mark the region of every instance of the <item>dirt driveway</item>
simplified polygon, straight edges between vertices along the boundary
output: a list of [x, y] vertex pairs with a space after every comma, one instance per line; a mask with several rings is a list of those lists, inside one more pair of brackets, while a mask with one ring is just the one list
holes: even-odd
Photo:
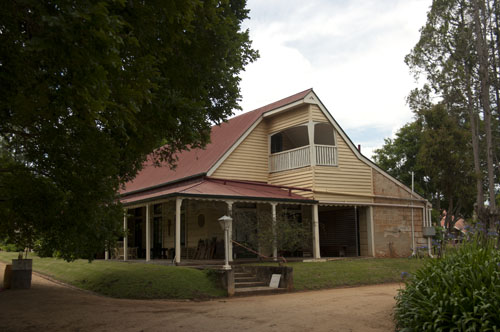
[[[34, 275], [32, 290], [12, 290], [0, 291], [0, 331], [7, 331], [225, 331], [394, 331], [392, 319], [392, 308], [395, 302], [394, 297], [400, 285], [391, 284], [286, 294], [225, 299], [202, 302], [154, 300], [127, 300], [113, 299], [94, 295], [54, 283]], [[4, 265], [0, 263], [0, 282], [3, 277]]]

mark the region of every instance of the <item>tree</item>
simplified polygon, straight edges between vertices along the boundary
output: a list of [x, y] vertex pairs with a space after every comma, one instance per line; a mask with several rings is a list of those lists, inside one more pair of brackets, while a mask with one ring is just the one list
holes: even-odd
[[394, 139], [388, 138], [384, 139], [384, 144], [381, 148], [374, 151], [374, 161], [390, 174], [411, 188], [412, 181], [412, 177], [411, 173], [414, 172], [414, 181], [415, 191], [430, 199], [434, 189], [428, 187], [432, 184], [426, 180], [426, 174], [417, 162], [417, 156], [421, 146], [422, 134], [423, 129], [421, 121], [414, 121], [408, 123], [398, 130]]
[[209, 141], [211, 124], [223, 122], [237, 107], [240, 96], [238, 75], [245, 65], [255, 60], [259, 54], [251, 48], [248, 31], [241, 31], [241, 22], [248, 17], [245, 0], [169, 1], [138, 1], [134, 0], [98, 1], [20, 1], [9, 0], [0, 2], [0, 121], [1, 171], [0, 234], [6, 234], [13, 240], [25, 237], [31, 246], [35, 240], [42, 255], [58, 251], [66, 260], [80, 257], [91, 258], [118, 234], [123, 212], [115, 197], [119, 186], [134, 177], [149, 153], [155, 149], [154, 161], [175, 165], [176, 153], [181, 150], [202, 147]]
[[[498, 125], [500, 117], [500, 79], [499, 75], [500, 55], [500, 40], [499, 35], [500, 6], [498, 0], [434, 0], [429, 11], [426, 25], [422, 28], [420, 39], [405, 60], [417, 77], [425, 76], [428, 86], [424, 86], [424, 92], [412, 94], [427, 97], [426, 103], [433, 102], [433, 99], [446, 106], [449, 114], [454, 116], [461, 127], [466, 128], [470, 131], [471, 148], [476, 182], [475, 188], [477, 211], [480, 217], [489, 224], [497, 213], [495, 206], [495, 189], [498, 185], [499, 171], [498, 159], [500, 134]], [[490, 203], [487, 210], [485, 206], [485, 190]], [[414, 110], [426, 108], [413, 105]]]
[[383, 147], [375, 151], [374, 160], [390, 174], [409, 186], [411, 185], [411, 172], [415, 172], [415, 190], [431, 201], [436, 208], [440, 209], [442, 204], [446, 205], [450, 215], [461, 213], [471, 215], [473, 206], [472, 199], [474, 192], [474, 175], [472, 169], [472, 160], [470, 154], [470, 134], [466, 128], [461, 127], [455, 116], [448, 113], [445, 104], [436, 104], [415, 112], [416, 119], [412, 122], [408, 123], [397, 132], [395, 139], [386, 139]]
[[312, 243], [311, 221], [303, 217], [295, 212], [291, 212], [284, 208], [277, 213], [275, 220], [273, 220], [271, 211], [260, 211], [248, 214], [243, 211], [236, 212], [233, 221], [233, 228], [240, 234], [246, 234], [243, 242], [253, 250], [258, 252], [267, 251], [272, 252], [274, 244], [279, 252], [285, 252], [290, 255], [299, 250], [309, 250]]
[[448, 204], [447, 223], [451, 229], [451, 217], [465, 211], [467, 213], [471, 213], [474, 199], [474, 184], [473, 163], [470, 154], [470, 135], [468, 131], [460, 126], [455, 117], [447, 112], [446, 107], [440, 103], [429, 109], [422, 110], [418, 113], [423, 125], [421, 144], [417, 157], [417, 162], [431, 180], [440, 193], [444, 195]]

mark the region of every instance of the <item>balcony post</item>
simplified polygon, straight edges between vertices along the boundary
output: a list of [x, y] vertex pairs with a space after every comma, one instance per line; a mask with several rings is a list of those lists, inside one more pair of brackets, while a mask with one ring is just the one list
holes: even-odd
[[315, 166], [316, 164], [316, 152], [314, 140], [314, 123], [311, 121], [309, 121], [308, 126], [309, 148], [310, 146], [310, 164], [311, 166]]

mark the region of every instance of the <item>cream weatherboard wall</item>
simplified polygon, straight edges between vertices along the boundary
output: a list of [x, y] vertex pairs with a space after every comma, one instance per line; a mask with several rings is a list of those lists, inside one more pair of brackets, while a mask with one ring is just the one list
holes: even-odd
[[[279, 172], [269, 173], [269, 184], [286, 186], [311, 189], [313, 186], [313, 176], [312, 167], [309, 166], [301, 168]], [[298, 194], [308, 198], [312, 198], [312, 192], [304, 191], [294, 191]]]
[[[266, 118], [268, 125], [268, 134], [270, 135], [276, 133], [285, 129], [300, 125], [304, 125], [309, 122], [310, 114], [310, 106], [307, 104], [300, 107]], [[294, 187], [311, 189], [313, 185], [313, 174], [311, 165], [306, 167], [283, 171], [270, 173], [268, 175], [268, 183], [276, 185], [290, 186]], [[312, 197], [312, 192], [302, 192], [298, 191], [297, 193], [308, 198]]]
[[320, 109], [317, 105], [312, 105], [310, 106], [311, 112], [311, 118], [313, 122], [328, 122], [328, 121], [321, 110]]
[[[336, 132], [337, 155], [338, 166], [315, 166], [313, 171], [314, 173], [314, 198], [321, 201], [341, 201], [372, 202], [371, 194], [373, 194], [372, 177], [372, 168], [358, 158], [338, 132]], [[330, 122], [317, 105], [311, 105], [311, 119], [315, 122]]]
[[313, 189], [315, 193], [309, 192], [296, 192], [306, 197], [322, 201], [371, 202], [373, 193], [372, 178], [372, 168], [360, 160], [350, 148], [340, 134], [336, 132], [336, 140], [338, 155], [338, 166], [310, 166], [279, 172], [269, 173], [268, 163], [269, 157], [269, 135], [294, 126], [305, 125], [310, 121], [317, 122], [330, 122], [317, 105], [306, 104], [296, 108], [264, 118], [241, 143], [222, 163], [213, 173], [213, 177], [220, 178], [266, 182], [271, 184]]
[[223, 162], [215, 171], [212, 176], [216, 178], [234, 179], [241, 180], [267, 182], [268, 176], [268, 137], [267, 124], [262, 120], [246, 138]]
[[265, 119], [268, 124], [268, 134], [273, 134], [288, 128], [300, 125], [307, 124], [309, 120], [309, 110], [310, 108], [308, 104], [306, 104], [291, 110], [285, 111]]

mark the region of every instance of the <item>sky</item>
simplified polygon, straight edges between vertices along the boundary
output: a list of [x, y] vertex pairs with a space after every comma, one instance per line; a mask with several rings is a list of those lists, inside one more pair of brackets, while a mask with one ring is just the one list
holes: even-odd
[[243, 28], [249, 30], [254, 49], [259, 51], [260, 57], [256, 62], [249, 64], [241, 75], [242, 109], [246, 112], [304, 90], [312, 88], [355, 145], [361, 144], [362, 154], [371, 158], [374, 149], [380, 148], [384, 142], [384, 138], [393, 137], [400, 127], [412, 120], [412, 114], [406, 103], [406, 97], [413, 88], [417, 87], [417, 83], [404, 62], [404, 58], [418, 41], [420, 28], [426, 23], [426, 14], [433, 0], [248, 0], [247, 7], [250, 11], [250, 20], [244, 21]]

